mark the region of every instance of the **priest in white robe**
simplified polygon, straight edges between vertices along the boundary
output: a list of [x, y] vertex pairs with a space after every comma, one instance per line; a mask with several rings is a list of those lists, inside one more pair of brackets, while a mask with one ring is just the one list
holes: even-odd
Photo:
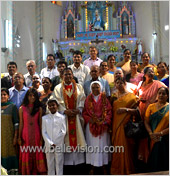
[[63, 71], [63, 82], [56, 86], [50, 98], [56, 98], [58, 103], [59, 103], [59, 112], [65, 114], [66, 118], [66, 124], [67, 132], [65, 138], [65, 147], [66, 151], [64, 155], [64, 165], [76, 165], [80, 164], [85, 163], [85, 153], [82, 151], [86, 148], [86, 143], [84, 135], [84, 120], [81, 114], [84, 106], [85, 96], [83, 88], [80, 84], [76, 84], [76, 83], [73, 79], [73, 73], [71, 69], [72, 68], [65, 68]]

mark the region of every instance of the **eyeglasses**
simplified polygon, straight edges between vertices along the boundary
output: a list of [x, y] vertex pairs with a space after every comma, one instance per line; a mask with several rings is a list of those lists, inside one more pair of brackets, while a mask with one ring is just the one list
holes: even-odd
[[14, 77], [14, 80], [19, 79], [24, 79], [21, 77], [16, 76], [18, 77]]

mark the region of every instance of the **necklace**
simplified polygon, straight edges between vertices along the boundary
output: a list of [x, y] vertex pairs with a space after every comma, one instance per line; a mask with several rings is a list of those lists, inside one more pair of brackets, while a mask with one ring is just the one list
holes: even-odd
[[[158, 104], [157, 104], [157, 108], [159, 108], [160, 108], [158, 111], [159, 115], [162, 115], [160, 116], [164, 115], [164, 114], [166, 111], [168, 107], [167, 104], [169, 103], [167, 103], [162, 106], [160, 106], [158, 107]], [[164, 107], [166, 106], [166, 108], [164, 108], [163, 112], [159, 111]]]

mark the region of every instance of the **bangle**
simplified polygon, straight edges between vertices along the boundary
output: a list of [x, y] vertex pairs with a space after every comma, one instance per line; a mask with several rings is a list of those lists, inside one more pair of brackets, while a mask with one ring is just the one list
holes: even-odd
[[128, 109], [128, 108], [126, 108], [126, 112], [130, 111]]
[[163, 132], [162, 131], [160, 132], [161, 136], [163, 136]]

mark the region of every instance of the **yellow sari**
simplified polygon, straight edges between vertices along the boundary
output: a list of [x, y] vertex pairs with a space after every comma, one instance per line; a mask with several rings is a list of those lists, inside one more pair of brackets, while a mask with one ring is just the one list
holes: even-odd
[[[164, 115], [157, 126], [155, 127], [157, 128], [153, 129], [153, 133], [156, 132], [160, 132], [165, 129], [169, 127], [169, 109]], [[149, 124], [150, 122], [150, 116], [157, 112], [159, 113], [159, 112], [162, 108], [166, 108], [166, 106], [170, 103], [166, 103], [161, 109], [157, 109], [156, 104], [156, 103], [149, 105], [146, 111], [145, 115], [145, 119]], [[150, 149], [151, 151], [155, 143], [152, 139], [150, 145]], [[157, 117], [157, 119], [159, 115], [158, 113]]]
[[124, 152], [120, 151], [115, 151], [112, 155], [111, 174], [113, 175], [117, 175], [121, 174], [122, 175], [126, 174], [130, 174], [134, 172], [132, 148], [134, 143], [133, 139], [130, 139], [126, 138], [124, 131], [124, 126], [130, 119], [130, 117], [131, 115], [127, 113], [117, 114], [117, 110], [120, 108], [126, 107], [127, 108], [132, 108], [136, 105], [137, 101], [137, 100], [136, 96], [132, 93], [128, 93], [113, 102], [113, 117], [112, 136], [112, 144], [114, 147], [115, 150], [118, 146], [123, 146], [124, 150]]

